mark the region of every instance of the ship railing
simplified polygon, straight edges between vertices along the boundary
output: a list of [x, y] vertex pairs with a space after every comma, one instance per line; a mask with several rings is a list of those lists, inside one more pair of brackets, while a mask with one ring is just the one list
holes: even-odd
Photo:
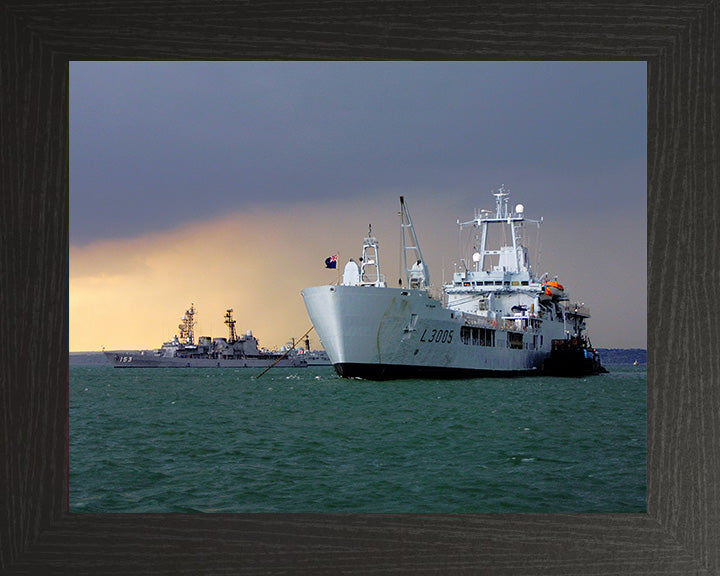
[[528, 320], [528, 316], [515, 317], [515, 316], [502, 317], [499, 321], [469, 313], [462, 312], [461, 316], [468, 326], [480, 327], [506, 331], [519, 332], [532, 332], [536, 330], [529, 326], [518, 326], [517, 320]]
[[484, 316], [479, 316], [471, 313], [461, 312], [461, 316], [468, 326], [498, 329], [506, 329], [507, 323], [493, 320]]
[[[372, 280], [368, 279], [358, 282], [354, 284], [349, 284], [347, 285], [360, 286], [369, 286], [384, 285], [386, 281], [386, 277], [383, 273], [379, 277], [373, 276], [375, 279]], [[329, 283], [328, 285], [333, 286], [341, 286], [345, 285], [343, 282], [342, 276]]]

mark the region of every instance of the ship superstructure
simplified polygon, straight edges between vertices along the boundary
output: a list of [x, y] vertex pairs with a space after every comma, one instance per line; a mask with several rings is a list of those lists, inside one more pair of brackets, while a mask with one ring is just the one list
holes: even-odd
[[309, 288], [302, 291], [310, 318], [337, 372], [342, 376], [375, 379], [426, 377], [468, 377], [488, 375], [514, 375], [540, 373], [571, 373], [563, 359], [581, 357], [573, 373], [603, 371], [585, 333], [586, 321], [591, 315], [584, 304], [572, 303], [557, 278], [547, 282], [546, 275], [537, 277], [531, 266], [526, 237], [526, 225], [540, 226], [541, 220], [526, 219], [523, 205], [509, 206], [509, 195], [503, 187], [494, 194], [496, 202], [495, 211], [477, 210], [472, 220], [457, 223], [460, 229], [471, 232], [472, 255], [460, 259], [451, 282], [443, 286], [442, 299], [431, 297], [429, 269], [422, 255], [411, 217], [404, 198], [400, 198], [405, 287], [389, 288], [379, 273], [378, 241], [371, 234], [364, 239], [362, 263], [370, 250], [374, 253], [375, 275], [345, 273], [341, 284]]

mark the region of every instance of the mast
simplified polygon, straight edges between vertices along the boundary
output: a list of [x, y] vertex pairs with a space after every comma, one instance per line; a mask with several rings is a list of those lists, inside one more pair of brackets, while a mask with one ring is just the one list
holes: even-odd
[[[458, 222], [459, 228], [470, 225], [481, 228], [481, 237], [477, 252], [473, 257], [478, 270], [486, 270], [486, 259], [491, 256], [499, 256], [499, 265], [504, 265], [508, 272], [519, 272], [528, 268], [526, 249], [522, 244], [522, 228], [525, 221], [540, 224], [540, 221], [525, 219], [524, 214], [524, 208], [522, 204], [518, 204], [512, 211], [509, 207], [509, 195], [503, 184], [497, 192], [492, 194], [496, 197], [496, 209], [494, 214], [488, 210], [476, 211], [474, 219], [467, 222]], [[487, 245], [489, 224], [509, 225], [512, 242], [512, 252], [508, 255], [507, 250], [493, 249], [488, 249]]]
[[233, 344], [237, 339], [235, 328], [236, 322], [232, 317], [233, 309], [227, 309], [225, 317], [225, 321], [224, 323], [228, 326], [229, 330], [229, 338], [228, 343]]
[[364, 239], [363, 246], [363, 250], [360, 268], [360, 282], [364, 284], [369, 284], [380, 287], [385, 285], [384, 278], [380, 271], [379, 256], [379, 243], [372, 233], [372, 225], [369, 225], [368, 236]]
[[[428, 288], [430, 280], [429, 270], [423, 258], [408, 208], [404, 201], [404, 197], [400, 195], [401, 214], [401, 230], [402, 238], [403, 256], [407, 285], [411, 288], [415, 288], [419, 289]], [[410, 267], [408, 267], [408, 252], [412, 253], [410, 260]]]
[[194, 317], [195, 311], [194, 306], [191, 302], [191, 307], [186, 311], [182, 318], [182, 322], [178, 327], [180, 331], [180, 338], [185, 340], [185, 344], [192, 345], [194, 344], [194, 328], [195, 324]]

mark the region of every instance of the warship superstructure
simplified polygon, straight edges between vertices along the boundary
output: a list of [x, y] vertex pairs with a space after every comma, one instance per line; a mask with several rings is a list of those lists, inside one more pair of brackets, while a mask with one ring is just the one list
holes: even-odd
[[259, 348], [257, 339], [249, 330], [243, 335], [238, 335], [235, 328], [236, 322], [232, 317], [233, 309], [228, 309], [225, 316], [225, 323], [228, 327], [229, 333], [227, 338], [223, 337], [213, 338], [201, 335], [196, 344], [194, 335], [196, 310], [193, 304], [184, 314], [178, 328], [181, 333], [163, 344], [161, 348], [153, 350], [127, 351], [104, 351], [106, 357], [115, 367], [130, 368], [169, 367], [266, 367], [274, 365], [278, 367], [305, 367], [309, 364], [302, 356], [271, 351]]
[[[564, 286], [545, 274], [539, 277], [531, 267], [525, 229], [527, 224], [540, 226], [541, 221], [526, 219], [522, 203], [509, 208], [509, 194], [502, 188], [495, 193], [496, 210], [476, 210], [474, 218], [457, 225], [473, 234], [473, 251], [469, 258], [461, 258], [450, 283], [444, 285], [441, 298], [432, 297], [429, 268], [423, 258], [405, 199], [400, 197], [405, 284], [397, 288], [388, 287], [380, 268], [378, 240], [370, 232], [364, 240], [360, 263], [351, 259], [345, 267], [341, 283], [302, 289], [308, 314], [338, 375], [378, 380], [408, 378], [454, 378], [535, 374], [586, 375], [605, 371], [585, 332], [590, 312], [584, 304], [571, 302]], [[498, 240], [498, 245], [490, 246], [490, 239]]]

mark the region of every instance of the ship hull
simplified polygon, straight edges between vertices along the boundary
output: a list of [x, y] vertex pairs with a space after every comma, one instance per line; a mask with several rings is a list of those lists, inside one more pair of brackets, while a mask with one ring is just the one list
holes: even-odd
[[340, 363], [334, 365], [337, 374], [344, 378], [355, 378], [380, 381], [385, 380], [412, 379], [462, 379], [492, 377], [511, 377], [536, 375], [540, 373], [537, 369], [525, 370], [490, 370], [466, 368], [457, 368], [450, 366], [428, 366], [389, 364], [370, 364]]
[[253, 368], [269, 367], [275, 363], [275, 367], [307, 367], [306, 362], [292, 358], [284, 358], [278, 361], [278, 357], [260, 358], [249, 357], [238, 359], [187, 358], [156, 356], [153, 351], [133, 351], [131, 352], [105, 352], [106, 357], [114, 367], [119, 368]]
[[[302, 293], [310, 318], [337, 373], [344, 377], [357, 377], [378, 380], [406, 378], [461, 378], [491, 376], [515, 376], [540, 373], [543, 361], [550, 355], [550, 339], [562, 337], [563, 323], [545, 322], [542, 331], [493, 329], [493, 346], [479, 346], [469, 342], [463, 336], [463, 327], [470, 326], [463, 314], [443, 307], [439, 301], [429, 298], [426, 291], [367, 286], [341, 286], [308, 287]], [[520, 348], [510, 346], [508, 332], [523, 340]]]

